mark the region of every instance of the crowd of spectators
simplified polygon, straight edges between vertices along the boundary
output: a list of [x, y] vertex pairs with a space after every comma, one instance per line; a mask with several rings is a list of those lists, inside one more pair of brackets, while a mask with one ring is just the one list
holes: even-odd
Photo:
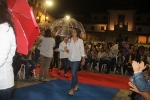
[[[89, 41], [84, 42], [84, 49], [86, 54], [85, 61], [85, 65], [79, 67], [79, 70], [94, 71], [96, 71], [100, 73], [104, 71], [103, 70], [102, 68], [105, 68], [105, 72], [104, 73], [108, 74], [112, 71], [116, 74], [129, 75], [133, 75], [132, 61], [134, 60], [138, 62], [142, 61], [146, 64], [149, 64], [150, 62], [149, 58], [150, 56], [150, 47], [147, 47], [135, 45], [130, 45], [129, 46], [127, 36], [125, 40], [119, 35], [118, 34], [118, 38], [114, 41], [108, 43], [104, 43], [98, 42], [96, 43]], [[25, 64], [23, 65], [30, 66], [28, 65], [34, 65], [33, 67], [31, 66], [30, 67], [30, 69], [27, 69], [29, 67], [26, 67], [26, 69], [28, 72], [26, 73], [26, 77], [28, 80], [29, 76], [32, 76], [31, 72], [35, 66], [35, 64], [41, 63], [40, 62], [40, 42], [42, 41], [43, 33], [37, 38], [37, 40], [33, 46], [32, 49], [26, 57], [28, 62], [24, 63], [25, 57], [24, 55], [18, 54], [16, 52], [16, 57], [13, 58], [17, 58], [17, 61], [22, 61], [19, 63]], [[53, 47], [53, 51], [54, 51], [52, 59], [50, 65], [49, 71], [52, 71], [53, 67], [60, 68], [61, 65], [59, 55], [59, 45], [61, 41], [62, 41], [60, 37], [56, 37], [54, 38], [56, 42], [55, 47]], [[20, 67], [18, 68], [15, 67], [15, 63], [14, 65], [16, 74]], [[18, 60], [19, 57], [18, 56], [20, 56], [21, 60]], [[106, 65], [105, 66], [105, 67], [102, 66]], [[68, 69], [70, 69], [69, 66]], [[32, 56], [31, 54], [32, 52]]]

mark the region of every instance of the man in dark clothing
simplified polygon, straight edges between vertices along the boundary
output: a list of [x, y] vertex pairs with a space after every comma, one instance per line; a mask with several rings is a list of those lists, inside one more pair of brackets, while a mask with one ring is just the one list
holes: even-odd
[[15, 81], [16, 79], [17, 81], [17, 76], [19, 69], [20, 71], [21, 65], [21, 58], [20, 54], [16, 52], [15, 56], [14, 56], [12, 65], [14, 70]]
[[129, 54], [126, 55], [125, 60], [125, 64], [123, 70], [125, 74], [126, 69], [130, 75], [131, 74], [133, 73], [132, 62], [133, 61], [135, 57], [134, 58], [133, 50], [131, 48], [129, 51]]

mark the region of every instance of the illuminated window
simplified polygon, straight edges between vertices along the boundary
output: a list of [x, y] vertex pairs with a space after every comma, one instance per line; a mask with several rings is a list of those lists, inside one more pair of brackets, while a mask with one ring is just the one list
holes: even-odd
[[146, 43], [146, 36], [139, 36], [138, 39], [138, 43]]
[[148, 37], [148, 43], [150, 43], [150, 37]]
[[94, 16], [94, 20], [97, 20], [99, 18], [96, 16]]
[[123, 27], [123, 23], [121, 21], [119, 24], [120, 29], [121, 28]]

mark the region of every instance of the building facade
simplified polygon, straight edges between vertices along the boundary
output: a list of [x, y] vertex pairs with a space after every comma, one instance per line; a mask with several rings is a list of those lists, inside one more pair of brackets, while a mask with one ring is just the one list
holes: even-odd
[[119, 33], [120, 34], [124, 37], [127, 35], [129, 38], [129, 44], [147, 45], [150, 44], [150, 13], [148, 14], [144, 13], [144, 14], [139, 13], [138, 14], [136, 10], [108, 10], [107, 13], [92, 13], [89, 22], [84, 24], [85, 29], [86, 31], [86, 35], [85, 40], [89, 41], [89, 40], [97, 42], [110, 42], [115, 41]]
[[34, 16], [35, 16], [37, 23], [45, 22], [52, 23], [55, 19], [55, 18], [48, 14], [47, 11], [47, 7], [46, 3], [42, 0], [28, 0], [29, 5], [33, 7]]

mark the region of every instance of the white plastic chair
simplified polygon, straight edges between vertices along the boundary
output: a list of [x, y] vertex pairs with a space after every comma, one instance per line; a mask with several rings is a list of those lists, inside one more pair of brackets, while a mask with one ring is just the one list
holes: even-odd
[[[123, 69], [125, 58], [123, 55], [123, 66], [121, 68], [121, 73], [123, 76]], [[114, 69], [114, 75], [116, 71], [116, 65]], [[118, 55], [116, 58], [116, 62], [117, 64], [117, 59]]]
[[[96, 65], [98, 66], [94, 67], [99, 71], [99, 60]], [[92, 68], [93, 64], [93, 61], [91, 64], [90, 71], [93, 71], [93, 66]]]
[[102, 72], [106, 70], [107, 64], [102, 64], [101, 71]]
[[[23, 64], [21, 64], [21, 67], [19, 71], [18, 72], [19, 79], [26, 79], [25, 78], [25, 65]], [[36, 78], [36, 74], [35, 69], [33, 69], [33, 73], [35, 78]], [[21, 78], [21, 74], [23, 68], [23, 74], [22, 78]], [[30, 64], [30, 66], [31, 66], [31, 65]]]

